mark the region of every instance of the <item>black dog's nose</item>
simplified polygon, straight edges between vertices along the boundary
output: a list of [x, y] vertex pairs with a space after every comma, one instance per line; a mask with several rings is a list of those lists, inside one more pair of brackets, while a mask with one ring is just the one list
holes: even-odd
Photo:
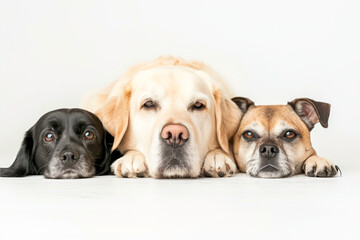
[[60, 160], [62, 160], [64, 162], [73, 162], [78, 160], [79, 158], [79, 154], [75, 151], [64, 151], [64, 152], [60, 154]]
[[265, 145], [265, 144], [261, 146], [259, 151], [260, 151], [261, 156], [265, 158], [272, 158], [276, 156], [279, 151], [279, 148], [277, 146], [271, 145]]

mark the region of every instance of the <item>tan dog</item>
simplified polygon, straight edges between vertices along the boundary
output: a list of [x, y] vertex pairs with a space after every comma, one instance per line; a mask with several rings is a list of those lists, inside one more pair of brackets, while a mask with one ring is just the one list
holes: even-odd
[[323, 127], [327, 128], [330, 111], [330, 104], [319, 102], [306, 98], [296, 99], [286, 105], [255, 106], [253, 102], [247, 98], [237, 97], [232, 99], [245, 114], [242, 119], [238, 130], [233, 140], [233, 150], [238, 166], [241, 171], [253, 176], [269, 178], [283, 177], [305, 172], [306, 176], [327, 177], [335, 176], [338, 172], [339, 168], [328, 160], [317, 156], [315, 151], [312, 146], [310, 139], [310, 131], [318, 121]]
[[86, 108], [95, 113], [102, 121], [106, 129], [115, 137], [114, 144], [124, 156], [112, 164], [112, 169], [118, 177], [140, 177], [149, 176], [158, 178], [169, 177], [198, 177], [203, 166], [203, 175], [216, 177], [231, 176], [236, 172], [236, 164], [229, 147], [228, 141], [236, 131], [242, 114], [231, 98], [222, 81], [211, 69], [202, 63], [186, 61], [171, 57], [161, 57], [152, 62], [138, 65], [130, 69], [119, 79], [101, 91], [92, 95], [86, 102]]

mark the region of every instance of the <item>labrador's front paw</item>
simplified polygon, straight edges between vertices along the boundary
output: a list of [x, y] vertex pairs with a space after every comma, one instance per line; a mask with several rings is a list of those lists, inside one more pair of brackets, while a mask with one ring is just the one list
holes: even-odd
[[143, 154], [139, 152], [135, 151], [129, 151], [122, 157], [116, 160], [111, 166], [111, 168], [114, 174], [119, 177], [132, 178], [136, 178], [147, 177], [148, 175], [148, 169], [145, 162], [145, 158]]
[[236, 170], [236, 165], [232, 159], [224, 152], [220, 150], [217, 149], [208, 153], [205, 159], [202, 171], [202, 175], [208, 177], [229, 177], [235, 174]]

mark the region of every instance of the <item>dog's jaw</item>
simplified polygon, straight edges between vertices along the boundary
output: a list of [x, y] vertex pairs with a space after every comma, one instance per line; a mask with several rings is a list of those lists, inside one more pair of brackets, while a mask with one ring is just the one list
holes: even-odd
[[250, 175], [255, 177], [268, 178], [275, 178], [286, 177], [295, 174], [295, 166], [293, 166], [292, 162], [281, 149], [276, 160], [274, 164], [270, 160], [268, 163], [266, 159], [262, 159], [259, 153], [259, 149], [255, 149], [255, 155], [249, 156], [249, 160], [246, 163], [246, 173]]
[[54, 179], [69, 179], [88, 178], [93, 177], [95, 174], [95, 167], [90, 164], [88, 164], [92, 162], [90, 160], [83, 157], [78, 160], [78, 161], [73, 167], [69, 168], [64, 168], [59, 160], [55, 157], [53, 157], [50, 161], [50, 162], [47, 168], [45, 169], [44, 174], [45, 178]]

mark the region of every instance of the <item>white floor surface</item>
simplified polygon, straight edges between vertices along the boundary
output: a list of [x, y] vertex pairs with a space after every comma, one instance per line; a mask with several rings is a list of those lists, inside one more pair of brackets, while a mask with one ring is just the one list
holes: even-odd
[[234, 177], [213, 179], [209, 178], [168, 180], [146, 179], [121, 179], [114, 176], [108, 176], [77, 180], [46, 180], [41, 175], [22, 178], [0, 178], [0, 239], [142, 239], [351, 239], [360, 239], [360, 174], [354, 169], [343, 169], [343, 176], [334, 178], [312, 178], [302, 175], [281, 179], [262, 179], [249, 177], [244, 174], [238, 174]]

